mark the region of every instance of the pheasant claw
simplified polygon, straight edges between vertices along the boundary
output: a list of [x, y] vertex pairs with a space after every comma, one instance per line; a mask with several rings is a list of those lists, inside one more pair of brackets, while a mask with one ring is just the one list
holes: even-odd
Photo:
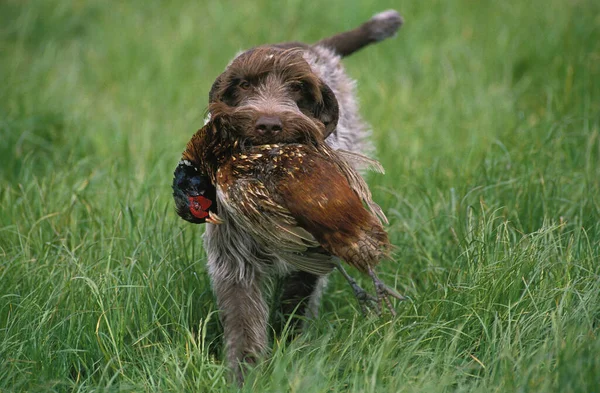
[[376, 291], [378, 302], [386, 305], [392, 315], [394, 318], [397, 314], [390, 300], [390, 296], [395, 298], [401, 301], [407, 300], [406, 297], [400, 294], [388, 286], [380, 280], [374, 271], [370, 266], [368, 272], [372, 279], [373, 280]]
[[355, 296], [357, 300], [362, 311], [363, 315], [367, 315], [370, 309], [374, 308], [377, 315], [380, 316], [381, 314], [381, 309], [377, 298], [370, 294], [357, 284], [355, 280], [348, 274], [341, 264], [338, 259], [336, 262], [336, 267], [348, 282], [352, 288]]

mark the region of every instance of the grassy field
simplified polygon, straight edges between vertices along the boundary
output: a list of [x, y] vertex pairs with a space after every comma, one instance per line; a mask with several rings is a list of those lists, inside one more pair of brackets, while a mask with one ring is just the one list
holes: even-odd
[[396, 247], [394, 260], [381, 264], [381, 276], [412, 300], [397, 305], [398, 318], [363, 318], [343, 277], [334, 273], [319, 317], [303, 336], [289, 344], [274, 338], [272, 356], [250, 374], [244, 392], [594, 392], [600, 387], [600, 1], [550, 0], [491, 2], [465, 0], [387, 3], [383, 1], [333, 0], [318, 6], [299, 0], [283, 2], [189, 1], [4, 1], [0, 10], [0, 392], [231, 391], [222, 361], [221, 327], [206, 271], [201, 239], [203, 228], [184, 223], [174, 213], [170, 187], [172, 172], [189, 137], [202, 125], [210, 85], [237, 50], [268, 42], [299, 40], [310, 42], [357, 25], [377, 12], [394, 6], [407, 21], [397, 38], [360, 52], [345, 61], [349, 73], [357, 79], [363, 115], [372, 124], [380, 159], [388, 173], [369, 177], [375, 195], [390, 218], [389, 232]]

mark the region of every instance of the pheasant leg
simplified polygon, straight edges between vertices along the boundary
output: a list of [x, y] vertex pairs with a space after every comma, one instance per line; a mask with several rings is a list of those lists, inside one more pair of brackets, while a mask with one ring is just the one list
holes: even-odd
[[348, 282], [352, 288], [355, 296], [361, 308], [363, 315], [367, 315], [370, 308], [373, 304], [377, 315], [381, 315], [381, 310], [379, 304], [378, 299], [367, 292], [357, 284], [355, 280], [349, 275], [341, 264], [339, 260], [336, 261], [336, 267]]
[[386, 305], [394, 318], [397, 314], [391, 303], [390, 296], [402, 301], [406, 300], [406, 298], [382, 282], [378, 277], [373, 269], [369, 266], [368, 272], [372, 279], [376, 290], [378, 302]]

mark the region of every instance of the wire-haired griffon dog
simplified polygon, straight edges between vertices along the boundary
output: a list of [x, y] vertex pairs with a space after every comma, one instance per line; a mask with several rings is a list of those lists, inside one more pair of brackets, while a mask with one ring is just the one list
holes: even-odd
[[[310, 143], [312, 137], [324, 141], [320, 150], [330, 154], [330, 160], [322, 160], [324, 167], [340, 169], [351, 185], [355, 182], [357, 196], [364, 190], [364, 183], [352, 168], [344, 168], [345, 163], [368, 163], [362, 155], [371, 153], [370, 130], [359, 114], [353, 79], [347, 77], [340, 60], [366, 46], [394, 35], [403, 22], [397, 11], [389, 10], [376, 15], [358, 28], [326, 38], [312, 45], [295, 42], [261, 46], [239, 54], [216, 79], [209, 93], [209, 128], [218, 142], [210, 146], [210, 154], [216, 161], [229, 140], [231, 146], [260, 146], [260, 169], [266, 173], [275, 166], [278, 158], [269, 146], [281, 143]], [[313, 317], [317, 315], [321, 295], [329, 272], [337, 265], [330, 257], [337, 254], [323, 246], [326, 242], [320, 241], [300, 252], [286, 250], [264, 242], [279, 234], [264, 234], [250, 230], [228, 214], [222, 189], [215, 188], [216, 174], [208, 175], [200, 166], [198, 157], [203, 154], [189, 146], [175, 172], [173, 192], [178, 214], [191, 223], [207, 223], [204, 239], [208, 260], [208, 270], [216, 297], [224, 330], [227, 359], [238, 383], [243, 383], [244, 364], [253, 364], [267, 349], [270, 311], [265, 294], [270, 283], [276, 282], [280, 288], [276, 310], [285, 322], [290, 316]], [[259, 221], [262, 208], [266, 219], [271, 201], [263, 194], [252, 188], [255, 194], [248, 204], [264, 199], [254, 211]], [[320, 228], [313, 223], [311, 234], [295, 226], [292, 233], [281, 232], [280, 237], [313, 239]], [[379, 299], [384, 295], [400, 296], [382, 284], [373, 273]], [[229, 160], [239, 160], [234, 166], [239, 171], [247, 168], [239, 162], [248, 159], [244, 154], [229, 155]], [[376, 237], [381, 246], [387, 245], [387, 234], [377, 232]], [[366, 296], [340, 268], [359, 296]], [[235, 204], [243, 211], [246, 207], [242, 198]], [[263, 154], [273, 156], [273, 161], [263, 160]], [[303, 151], [294, 147], [292, 157]], [[331, 240], [329, 248], [335, 249], [336, 242]], [[218, 179], [227, 185], [230, 179]], [[312, 196], [309, 191], [305, 198], [309, 200]]]

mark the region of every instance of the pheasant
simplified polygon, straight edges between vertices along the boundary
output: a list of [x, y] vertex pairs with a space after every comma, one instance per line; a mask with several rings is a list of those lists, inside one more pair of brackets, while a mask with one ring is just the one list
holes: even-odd
[[[378, 313], [383, 302], [395, 316], [389, 296], [402, 300], [406, 299], [382, 282], [374, 270], [379, 261], [388, 256], [390, 247], [388, 236], [382, 225], [387, 219], [379, 206], [372, 200], [371, 193], [361, 176], [349, 163], [357, 163], [382, 171], [379, 163], [364, 156], [341, 150], [333, 150], [321, 140], [321, 129], [296, 135], [292, 132], [278, 139], [270, 135], [268, 139], [277, 143], [266, 143], [262, 140], [243, 138], [223, 116], [212, 120], [192, 137], [175, 172], [173, 187], [178, 213], [184, 218], [194, 223], [209, 222], [217, 225], [228, 219], [246, 231], [261, 244], [297, 269], [319, 275], [325, 275], [336, 267], [351, 285], [364, 313], [368, 304], [374, 303]], [[360, 287], [340, 263], [340, 259], [372, 278], [378, 297], [373, 297]]]

